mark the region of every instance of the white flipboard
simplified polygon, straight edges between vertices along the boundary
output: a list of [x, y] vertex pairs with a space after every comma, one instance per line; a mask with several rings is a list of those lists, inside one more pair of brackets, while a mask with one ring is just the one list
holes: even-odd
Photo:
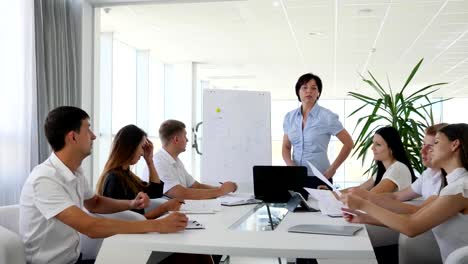
[[208, 89], [203, 92], [203, 129], [201, 173], [201, 181], [214, 184], [226, 181], [234, 181], [238, 183], [240, 192], [253, 192], [253, 165], [271, 165], [272, 161], [271, 138], [271, 98], [269, 92]]

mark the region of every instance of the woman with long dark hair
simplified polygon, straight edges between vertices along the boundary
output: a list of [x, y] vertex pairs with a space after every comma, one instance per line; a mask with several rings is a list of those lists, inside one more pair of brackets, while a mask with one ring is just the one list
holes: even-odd
[[[134, 125], [127, 125], [118, 131], [114, 139], [111, 151], [107, 162], [97, 184], [97, 192], [102, 195], [116, 199], [128, 199], [135, 196], [138, 192], [145, 192], [152, 199], [161, 197], [164, 183], [159, 178], [153, 162], [153, 143], [147, 138], [147, 134], [141, 129]], [[134, 211], [144, 215], [149, 219], [154, 219], [167, 212], [179, 210], [181, 201], [176, 199], [172, 199], [165, 203], [146, 213], [143, 209]], [[149, 170], [149, 182], [143, 181], [130, 170], [130, 166], [135, 165], [139, 160], [142, 155], [145, 160]]]
[[370, 191], [374, 193], [381, 193], [392, 192], [402, 190], [411, 185], [416, 179], [415, 175], [408, 158], [400, 136], [398, 132], [394, 127], [388, 126], [380, 128], [376, 131], [373, 140], [372, 149], [375, 161], [377, 165], [377, 173], [365, 182], [360, 185], [359, 187]]

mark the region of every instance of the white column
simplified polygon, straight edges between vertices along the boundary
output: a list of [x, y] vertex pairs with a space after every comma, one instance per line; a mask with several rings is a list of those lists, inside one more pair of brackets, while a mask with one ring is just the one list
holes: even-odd
[[[100, 33], [100, 42], [97, 49], [99, 52], [98, 62], [99, 68], [99, 79], [98, 83], [99, 87], [95, 100], [97, 101], [96, 105], [97, 113], [94, 115], [96, 120], [94, 124], [99, 124], [93, 129], [97, 137], [94, 147], [94, 151], [93, 155], [94, 159], [94, 167], [93, 188], [95, 187], [100, 174], [103, 169], [108, 156], [111, 145], [112, 137], [112, 122], [111, 118], [112, 108], [112, 97], [113, 75], [113, 33], [108, 32], [106, 33]], [[100, 100], [100, 98], [107, 98], [107, 100]]]
[[[94, 81], [93, 76], [94, 72], [94, 62], [93, 58], [94, 53], [95, 25], [95, 20], [94, 8], [86, 1], [74, 2], [74, 4], [81, 5], [82, 13], [81, 23], [82, 41], [81, 59], [82, 63], [81, 67], [82, 91], [81, 108], [89, 114], [93, 123], [96, 124], [93, 119], [94, 115]], [[91, 184], [93, 181], [93, 158], [88, 156], [82, 163], [82, 167], [85, 175]]]
[[178, 63], [165, 66], [165, 119], [174, 119], [182, 121], [186, 125], [187, 135], [189, 142], [187, 145], [187, 151], [183, 153], [179, 156], [188, 172], [193, 174], [192, 169], [192, 150], [191, 145], [192, 135], [191, 128], [192, 130], [194, 108], [193, 101], [194, 81], [193, 68], [194, 66], [192, 62], [186, 62], [184, 63]]
[[[149, 119], [153, 116], [149, 111], [150, 98], [149, 93], [149, 58], [150, 52], [147, 50], [137, 50], [136, 53], [136, 119], [136, 125], [148, 133], [149, 133]], [[140, 162], [137, 163], [135, 173], [138, 175], [143, 175], [143, 172], [147, 166], [145, 162], [141, 158]]]
[[149, 107], [149, 50], [137, 50], [136, 55], [136, 76], [137, 102], [137, 118], [136, 125], [144, 130], [148, 132], [149, 126], [149, 119], [151, 115], [148, 111]]

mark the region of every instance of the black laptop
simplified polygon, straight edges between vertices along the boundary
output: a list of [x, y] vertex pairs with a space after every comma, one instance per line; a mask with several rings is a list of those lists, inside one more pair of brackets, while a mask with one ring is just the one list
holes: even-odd
[[308, 194], [303, 188], [307, 177], [307, 168], [303, 166], [253, 166], [253, 174], [254, 192], [255, 198], [271, 203], [286, 203], [291, 197], [290, 191], [300, 192], [307, 200]]

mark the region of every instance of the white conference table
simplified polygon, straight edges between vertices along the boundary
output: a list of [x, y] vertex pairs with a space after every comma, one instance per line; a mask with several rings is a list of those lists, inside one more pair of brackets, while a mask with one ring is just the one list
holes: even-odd
[[111, 263], [146, 263], [152, 252], [174, 252], [256, 257], [271, 257], [302, 258], [331, 259], [353, 263], [377, 263], [374, 252], [365, 227], [353, 236], [340, 236], [290, 233], [286, 231], [289, 227], [299, 224], [311, 224], [350, 225], [341, 218], [333, 218], [316, 213], [289, 212], [274, 231], [244, 231], [228, 229], [232, 224], [255, 207], [255, 205], [243, 205], [245, 206], [222, 207], [222, 211], [212, 214], [190, 214], [188, 218], [196, 220], [204, 225], [206, 229], [198, 230], [186, 230], [181, 232], [170, 234], [149, 233], [145, 234], [125, 234], [115, 235], [104, 240], [96, 260], [96, 264]]

